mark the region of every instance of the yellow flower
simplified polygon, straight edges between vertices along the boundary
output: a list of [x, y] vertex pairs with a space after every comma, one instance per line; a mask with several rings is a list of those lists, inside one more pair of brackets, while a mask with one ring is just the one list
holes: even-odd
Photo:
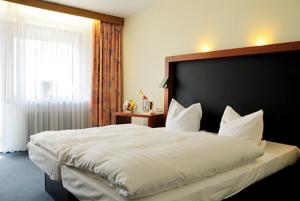
[[131, 100], [130, 99], [128, 109], [129, 111], [133, 111], [135, 109], [136, 105], [135, 101]]

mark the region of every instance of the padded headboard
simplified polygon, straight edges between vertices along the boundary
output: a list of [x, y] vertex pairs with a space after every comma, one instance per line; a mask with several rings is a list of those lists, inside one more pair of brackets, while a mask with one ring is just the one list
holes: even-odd
[[206, 53], [200, 53], [188, 55], [182, 55], [166, 58], [166, 74], [169, 76], [168, 87], [165, 92], [165, 115], [167, 112], [168, 105], [172, 97], [174, 98], [185, 106], [198, 102], [202, 104], [203, 116], [201, 122], [201, 130], [218, 132], [220, 121], [226, 105], [232, 106], [240, 115], [245, 115], [256, 111], [260, 109], [264, 110], [264, 139], [289, 144], [300, 145], [300, 131], [299, 127], [300, 123], [300, 103], [299, 99], [300, 91], [300, 42], [294, 42], [258, 47], [242, 48], [230, 50], [225, 50]]

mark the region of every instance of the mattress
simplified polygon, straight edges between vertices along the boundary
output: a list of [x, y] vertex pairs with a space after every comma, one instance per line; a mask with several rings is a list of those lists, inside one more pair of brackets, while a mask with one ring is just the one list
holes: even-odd
[[[205, 201], [220, 200], [231, 196], [239, 192], [250, 185], [296, 162], [300, 155], [299, 149], [295, 146], [288, 145], [271, 142], [266, 142], [265, 154], [254, 162], [234, 169], [224, 173], [219, 174], [197, 182], [151, 196], [137, 199], [134, 201], [155, 201], [159, 200], [170, 201], [197, 201], [201, 200]], [[104, 183], [101, 178], [91, 173], [82, 170], [62, 165], [62, 176], [63, 186], [81, 200], [117, 201], [125, 201], [125, 199], [118, 195], [115, 190]]]
[[28, 143], [28, 154], [31, 161], [41, 169], [48, 175], [51, 180], [57, 181], [61, 181], [61, 168], [62, 164], [56, 156], [52, 154], [48, 151], [40, 147], [35, 145], [32, 143]]

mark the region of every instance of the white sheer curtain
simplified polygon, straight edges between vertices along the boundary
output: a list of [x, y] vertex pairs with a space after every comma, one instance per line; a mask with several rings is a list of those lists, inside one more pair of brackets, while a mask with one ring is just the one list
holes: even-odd
[[0, 1], [0, 93], [1, 97], [0, 106], [0, 151], [4, 152], [26, 150], [26, 145], [31, 134], [46, 130], [54, 130], [83, 128], [88, 126], [88, 115], [90, 99], [92, 46], [92, 20], [88, 19], [19, 5]]

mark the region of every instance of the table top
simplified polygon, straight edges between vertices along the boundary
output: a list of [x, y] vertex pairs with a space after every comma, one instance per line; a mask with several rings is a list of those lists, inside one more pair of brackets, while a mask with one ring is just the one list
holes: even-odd
[[158, 116], [163, 115], [163, 113], [140, 113], [124, 112], [116, 112], [115, 114], [118, 116], [122, 116], [137, 117], [143, 117]]

